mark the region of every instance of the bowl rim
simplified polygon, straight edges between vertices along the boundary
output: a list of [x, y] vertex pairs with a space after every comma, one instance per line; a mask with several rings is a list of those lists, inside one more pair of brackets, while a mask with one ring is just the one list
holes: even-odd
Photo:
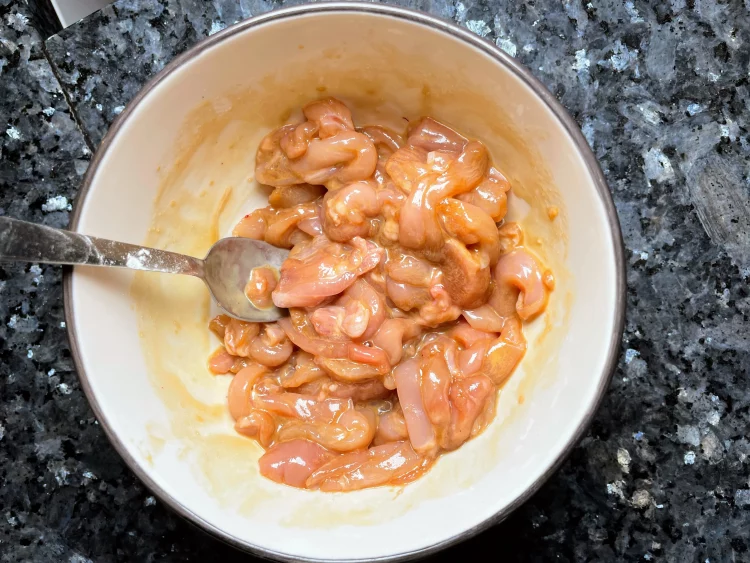
[[[560, 467], [587, 431], [605, 395], [617, 365], [625, 320], [626, 290], [624, 249], [619, 220], [613, 200], [600, 166], [578, 125], [563, 106], [527, 68], [490, 42], [456, 25], [426, 13], [395, 6], [362, 2], [336, 1], [302, 5], [271, 11], [239, 22], [203, 39], [176, 57], [150, 79], [115, 119], [96, 150], [86, 172], [71, 215], [69, 230], [77, 231], [80, 213], [100, 164], [119, 131], [135, 109], [159, 83], [204, 51], [244, 31], [267, 23], [309, 14], [338, 13], [370, 14], [404, 20], [431, 28], [461, 40], [492, 58], [511, 72], [537, 95], [560, 123], [581, 156], [595, 185], [598, 196], [605, 209], [614, 253], [615, 277], [615, 297], [614, 326], [610, 338], [606, 362], [598, 383], [595, 395], [570, 439], [542, 475], [513, 501], [478, 525], [435, 544], [415, 550], [377, 557], [345, 560], [352, 562], [404, 561], [426, 556], [468, 539], [502, 521], [533, 496]], [[287, 562], [309, 561], [318, 562], [327, 560], [294, 556], [254, 545], [211, 524], [160, 487], [134, 457], [130, 455], [123, 441], [117, 436], [94, 394], [82, 361], [78, 344], [72, 295], [73, 268], [66, 268], [63, 274], [63, 296], [66, 325], [72, 357], [82, 389], [96, 417], [113, 447], [142, 483], [172, 511], [216, 538], [238, 549], [268, 558]]]

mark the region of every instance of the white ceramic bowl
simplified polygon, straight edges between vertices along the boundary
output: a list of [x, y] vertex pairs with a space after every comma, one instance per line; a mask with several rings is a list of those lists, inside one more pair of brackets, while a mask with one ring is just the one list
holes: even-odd
[[[215, 345], [204, 326], [210, 313], [207, 293], [197, 279], [80, 267], [65, 279], [66, 313], [75, 362], [89, 402], [116, 449], [151, 490], [172, 509], [230, 544], [278, 559], [339, 560], [403, 559], [425, 554], [468, 537], [504, 518], [542, 485], [584, 433], [606, 389], [615, 364], [624, 318], [624, 269], [618, 220], [603, 177], [579, 129], [553, 96], [509, 56], [470, 33], [426, 15], [374, 4], [340, 3], [296, 7], [250, 19], [214, 35], [173, 61], [146, 86], [111, 128], [90, 167], [76, 206], [72, 228], [83, 233], [201, 254], [249, 208], [264, 205], [265, 193], [252, 180], [255, 149], [261, 137], [305, 102], [322, 95], [336, 95], [351, 103], [358, 123], [390, 123], [403, 129], [403, 119], [429, 114], [488, 144], [496, 164], [511, 178], [516, 196], [511, 213], [527, 227], [527, 241], [555, 271], [558, 283], [546, 315], [527, 329], [530, 350], [500, 395], [498, 417], [484, 434], [442, 458], [426, 476], [401, 490], [382, 488], [338, 495], [296, 490], [264, 480], [256, 471], [260, 447], [234, 434], [224, 401], [229, 378], [209, 376], [204, 359]], [[561, 211], [553, 222], [547, 215], [552, 205]]]

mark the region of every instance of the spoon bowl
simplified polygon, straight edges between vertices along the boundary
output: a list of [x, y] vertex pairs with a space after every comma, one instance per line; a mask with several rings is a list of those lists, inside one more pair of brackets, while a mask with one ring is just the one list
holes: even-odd
[[266, 266], [278, 271], [289, 252], [261, 241], [237, 237], [221, 238], [213, 245], [204, 259], [203, 278], [216, 303], [231, 316], [249, 322], [268, 322], [276, 320], [286, 315], [286, 310], [272, 306], [266, 309], [257, 308], [245, 295], [245, 288], [252, 271], [256, 268]]

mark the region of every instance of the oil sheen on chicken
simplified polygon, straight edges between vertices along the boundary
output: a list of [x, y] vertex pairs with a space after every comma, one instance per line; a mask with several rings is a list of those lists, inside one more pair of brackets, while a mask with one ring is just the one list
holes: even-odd
[[248, 297], [261, 306], [289, 308], [289, 316], [269, 324], [246, 323], [220, 315], [209, 326], [223, 344], [209, 359], [210, 372], [233, 375], [227, 402], [238, 433], [256, 440], [266, 450], [259, 463], [263, 476], [293, 487], [340, 492], [378, 486], [406, 484], [424, 474], [442, 453], [454, 450], [484, 430], [494, 417], [497, 391], [518, 365], [527, 349], [522, 326], [544, 311], [555, 282], [552, 274], [524, 244], [521, 226], [505, 220], [510, 182], [492, 162], [485, 146], [428, 117], [410, 123], [404, 132], [392, 131], [373, 123], [356, 127], [350, 111], [343, 102], [329, 97], [303, 107], [304, 121], [285, 125], [264, 137], [256, 156], [256, 178], [273, 188], [268, 206], [244, 216], [233, 234], [292, 249], [277, 278], [260, 269], [254, 272], [247, 286]]

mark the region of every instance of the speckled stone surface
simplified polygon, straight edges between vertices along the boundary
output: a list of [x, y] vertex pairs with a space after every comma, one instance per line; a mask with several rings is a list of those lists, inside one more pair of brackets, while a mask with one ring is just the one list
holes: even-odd
[[[452, 562], [469, 554], [507, 561], [750, 561], [750, 495], [750, 140], [749, 136], [750, 2], [697, 0], [614, 1], [410, 0], [402, 3], [453, 20], [493, 42], [527, 65], [573, 113], [602, 163], [621, 218], [628, 264], [628, 315], [620, 364], [604, 403], [588, 435], [540, 492], [504, 523], [432, 560]], [[105, 441], [77, 384], [63, 328], [59, 271], [53, 268], [5, 266], [0, 275], [0, 561], [244, 561], [250, 559], [218, 543], [170, 514], [140, 485]], [[148, 78], [197, 40], [243, 18], [290, 3], [258, 0], [122, 0], [43, 43], [26, 20], [23, 4], [0, 0], [0, 213], [63, 226], [88, 158], [112, 121]]]

